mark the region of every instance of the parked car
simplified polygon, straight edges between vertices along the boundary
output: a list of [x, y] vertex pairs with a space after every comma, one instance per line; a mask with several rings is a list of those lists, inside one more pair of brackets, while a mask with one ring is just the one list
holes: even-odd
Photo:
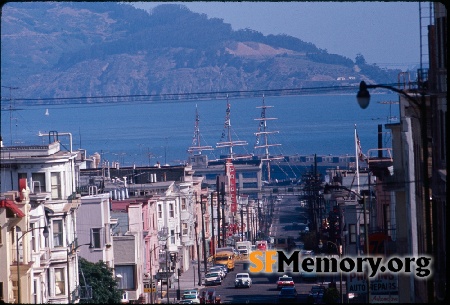
[[278, 296], [278, 302], [281, 303], [288, 303], [292, 302], [293, 303], [297, 303], [297, 298], [298, 294], [296, 288], [293, 286], [289, 287], [285, 287], [281, 288], [281, 289]]
[[209, 288], [204, 290], [201, 292], [201, 302], [204, 304], [219, 304], [220, 302], [220, 295], [219, 297], [216, 293], [216, 290], [213, 288]]
[[218, 273], [220, 272], [210, 272], [205, 275], [205, 286], [214, 285], [219, 285], [222, 283], [222, 279], [220, 274]]
[[313, 285], [310, 290], [308, 297], [309, 299], [314, 300], [314, 303], [320, 303], [323, 301], [323, 297], [325, 292], [325, 286], [321, 285]]
[[293, 278], [289, 276], [285, 275], [284, 275], [280, 277], [279, 278], [277, 282], [277, 289], [280, 290], [284, 287], [290, 287], [295, 286], [295, 284]]
[[209, 269], [209, 273], [217, 272], [220, 274], [222, 281], [225, 278], [226, 274], [223, 270], [222, 267], [216, 266], [218, 267], [212, 267]]
[[[200, 297], [198, 289], [187, 289], [189, 290], [184, 290], [182, 296], [182, 301], [184, 301], [186, 302], [182, 304], [200, 304]], [[188, 302], [189, 301], [191, 302]]]
[[236, 274], [235, 283], [235, 288], [244, 287], [250, 288], [252, 284], [252, 280], [249, 274], [250, 273], [238, 273]]
[[212, 267], [220, 267], [225, 274], [225, 278], [228, 273], [228, 269], [226, 265], [222, 264], [216, 264]]

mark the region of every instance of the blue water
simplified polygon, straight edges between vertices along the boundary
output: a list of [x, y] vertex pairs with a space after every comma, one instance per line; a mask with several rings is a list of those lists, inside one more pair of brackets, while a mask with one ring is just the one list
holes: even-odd
[[[181, 164], [188, 158], [187, 148], [192, 145], [195, 123], [195, 109], [197, 104], [200, 120], [201, 145], [209, 145], [215, 147], [217, 142], [227, 140], [221, 138], [224, 127], [227, 101], [223, 99], [210, 100], [174, 102], [125, 103], [113, 105], [85, 104], [75, 105], [29, 106], [25, 109], [12, 111], [6, 110], [1, 111], [1, 134], [5, 145], [39, 144], [48, 143], [48, 137], [37, 137], [38, 132], [46, 133], [53, 131], [72, 134], [74, 151], [80, 147], [87, 150], [88, 155], [98, 152], [103, 155], [103, 160], [118, 161], [124, 166], [140, 166], [154, 164], [158, 161], [162, 164]], [[398, 106], [379, 102], [399, 101], [397, 95], [391, 94], [372, 95], [371, 105], [363, 111], [357, 104], [355, 95], [328, 95], [265, 97], [265, 106], [274, 106], [266, 110], [266, 117], [278, 118], [267, 122], [268, 130], [280, 132], [269, 137], [271, 143], [278, 143], [283, 145], [269, 149], [272, 154], [329, 155], [355, 154], [354, 133], [355, 123], [363, 151], [378, 147], [378, 124], [394, 123], [398, 121], [388, 119], [393, 116], [398, 117]], [[234, 153], [263, 153], [253, 149], [259, 122], [254, 120], [261, 116], [261, 109], [255, 108], [262, 104], [262, 98], [230, 99], [232, 140], [243, 140], [249, 143], [246, 147], [234, 147]], [[383, 147], [390, 147], [390, 134], [383, 128]], [[202, 152], [214, 158], [227, 151], [216, 150], [212, 152]], [[61, 143], [69, 148], [69, 137], [60, 136]], [[2, 101], [2, 109], [9, 109], [9, 101]], [[50, 110], [49, 115], [45, 115], [46, 109]]]

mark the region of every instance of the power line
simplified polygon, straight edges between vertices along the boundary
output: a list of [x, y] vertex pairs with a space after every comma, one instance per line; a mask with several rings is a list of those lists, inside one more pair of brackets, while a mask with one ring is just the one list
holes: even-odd
[[142, 103], [172, 101], [181, 101], [205, 99], [220, 99], [228, 96], [234, 98], [245, 98], [253, 96], [279, 96], [298, 95], [317, 94], [336, 93], [336, 91], [349, 93], [354, 91], [357, 86], [329, 86], [327, 87], [308, 87], [281, 89], [249, 90], [220, 91], [214, 92], [173, 93], [161, 94], [135, 95], [112, 95], [90, 96], [68, 97], [36, 98], [16, 98], [15, 101], [30, 106], [55, 105], [68, 105], [77, 104], [82, 105], [89, 104], [89, 105], [106, 103], [113, 104], [117, 104], [137, 102]]
[[9, 90], [9, 98], [10, 106], [9, 104], [10, 120], [10, 143], [11, 147], [13, 145], [12, 134], [12, 113], [13, 109], [12, 100], [12, 90], [19, 89], [18, 87], [6, 86], [0, 86], [3, 88], [8, 88]]

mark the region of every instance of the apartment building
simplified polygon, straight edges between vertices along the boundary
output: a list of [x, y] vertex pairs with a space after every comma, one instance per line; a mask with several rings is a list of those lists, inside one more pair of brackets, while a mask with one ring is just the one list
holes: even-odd
[[[80, 197], [75, 193], [76, 152], [61, 149], [59, 137], [67, 134], [49, 133], [49, 144], [25, 146], [5, 146], [1, 143], [1, 189], [2, 203], [0, 210], [2, 225], [2, 242], [0, 249], [2, 256], [6, 258], [5, 276], [2, 276], [2, 298], [5, 302], [24, 303], [69, 303], [77, 299], [77, 281], [78, 271], [76, 250], [78, 246], [77, 241], [76, 213], [80, 203]], [[16, 195], [10, 190], [20, 190]]]

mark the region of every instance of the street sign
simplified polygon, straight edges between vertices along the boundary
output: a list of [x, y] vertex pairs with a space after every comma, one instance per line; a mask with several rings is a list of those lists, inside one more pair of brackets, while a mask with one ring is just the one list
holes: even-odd
[[[380, 274], [373, 278], [370, 278], [370, 290], [371, 294], [380, 293], [378, 294], [387, 293], [398, 293], [398, 276], [393, 274]], [[367, 282], [365, 274], [358, 274], [353, 272], [348, 275], [347, 288], [348, 293], [367, 293]]]
[[155, 276], [156, 279], [159, 280], [171, 278], [174, 273], [175, 272], [158, 272]]

